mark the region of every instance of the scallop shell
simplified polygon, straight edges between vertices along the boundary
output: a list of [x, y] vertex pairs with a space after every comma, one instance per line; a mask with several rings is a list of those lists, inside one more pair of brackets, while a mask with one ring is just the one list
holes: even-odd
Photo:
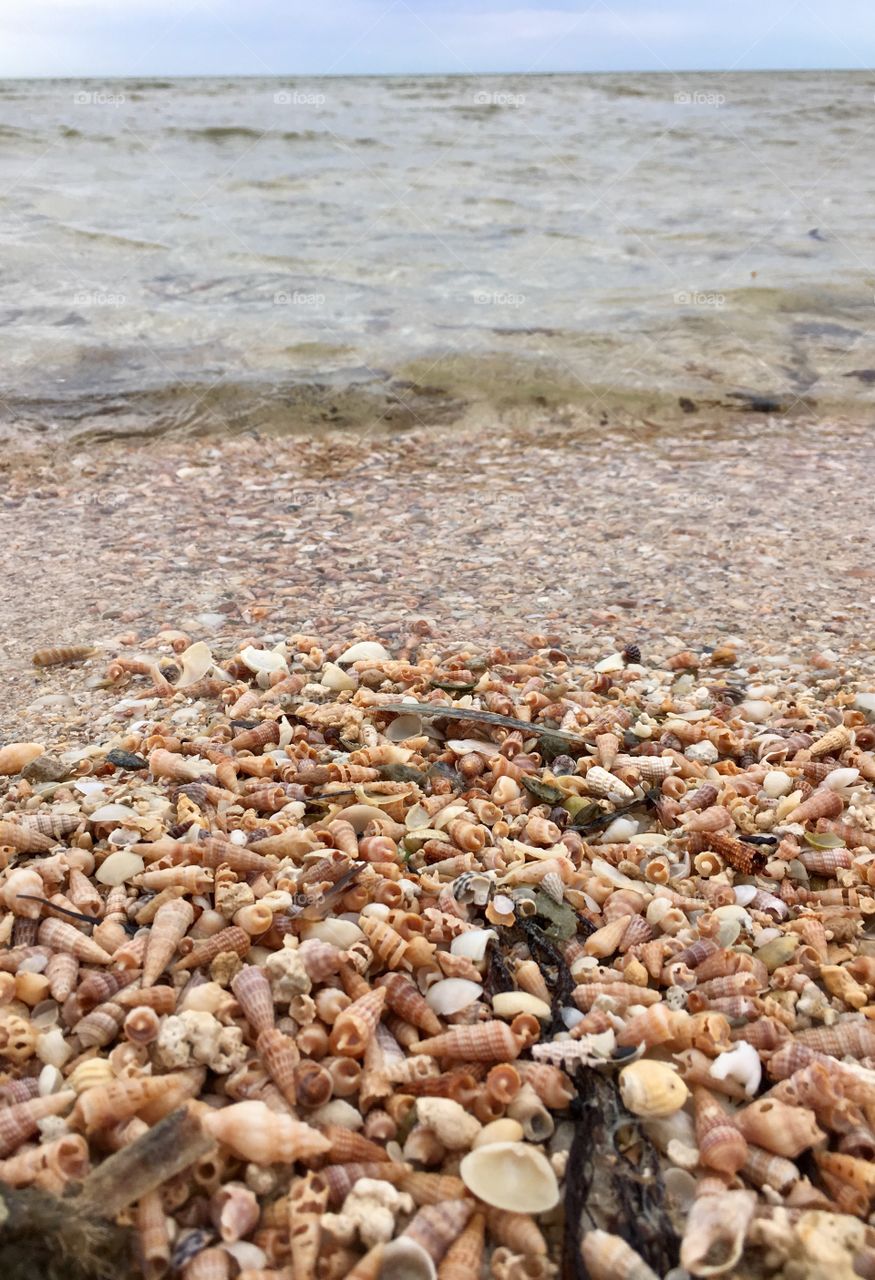
[[670, 1116], [683, 1107], [690, 1093], [675, 1068], [668, 1064], [646, 1059], [641, 1059], [624, 1067], [619, 1074], [619, 1085], [623, 1103], [633, 1114], [647, 1118]]
[[486, 1204], [508, 1211], [537, 1214], [555, 1207], [559, 1200], [559, 1189], [555, 1173], [547, 1158], [535, 1147], [527, 1144], [510, 1142], [491, 1144], [474, 1149], [462, 1160], [459, 1170], [461, 1178], [470, 1191]]

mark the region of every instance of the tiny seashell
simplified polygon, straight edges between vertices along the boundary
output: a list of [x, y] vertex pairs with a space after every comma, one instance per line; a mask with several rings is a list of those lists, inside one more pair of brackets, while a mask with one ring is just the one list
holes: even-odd
[[635, 797], [632, 789], [599, 765], [595, 765], [588, 770], [584, 779], [586, 790], [588, 794], [601, 797], [609, 800], [616, 804], [628, 803]]
[[644, 1058], [623, 1067], [619, 1074], [619, 1086], [624, 1105], [634, 1114], [646, 1118], [672, 1115], [683, 1107], [689, 1095], [687, 1087], [675, 1068], [669, 1064]]
[[460, 978], [448, 978], [439, 981], [430, 986], [425, 995], [425, 999], [430, 1008], [441, 1017], [446, 1017], [456, 1013], [483, 998], [483, 988], [475, 982]]
[[388, 661], [391, 656], [381, 643], [372, 641], [363, 641], [352, 645], [345, 650], [336, 659], [337, 664], [349, 664], [361, 661], [370, 661], [381, 662]]
[[622, 1237], [600, 1230], [591, 1230], [582, 1235], [581, 1254], [589, 1276], [593, 1280], [660, 1280], [657, 1275]]

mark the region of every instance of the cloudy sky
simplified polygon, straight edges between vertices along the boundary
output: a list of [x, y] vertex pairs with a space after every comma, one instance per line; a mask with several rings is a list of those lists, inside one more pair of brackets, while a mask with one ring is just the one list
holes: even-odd
[[869, 0], [503, 0], [0, 0], [0, 76], [128, 76], [214, 74], [299, 75], [428, 72], [504, 72], [644, 69], [657, 70], [835, 67], [858, 68], [875, 66], [875, 2]]

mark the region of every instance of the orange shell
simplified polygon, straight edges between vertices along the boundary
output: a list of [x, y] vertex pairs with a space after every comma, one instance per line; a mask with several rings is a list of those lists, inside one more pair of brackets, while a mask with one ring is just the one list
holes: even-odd
[[732, 1118], [713, 1095], [705, 1088], [698, 1086], [693, 1089], [696, 1136], [701, 1164], [722, 1174], [731, 1175], [741, 1169], [748, 1157], [748, 1147], [746, 1139]]
[[774, 1154], [793, 1159], [826, 1137], [817, 1125], [814, 1112], [803, 1107], [794, 1106], [772, 1098], [761, 1098], [738, 1112], [736, 1118], [738, 1128], [748, 1140]]

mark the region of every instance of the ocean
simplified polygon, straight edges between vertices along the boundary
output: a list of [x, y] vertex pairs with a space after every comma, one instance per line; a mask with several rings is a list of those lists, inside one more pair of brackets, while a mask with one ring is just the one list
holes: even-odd
[[7, 81], [0, 83], [0, 437], [42, 435], [81, 440], [165, 432], [318, 431], [327, 427], [406, 426], [454, 421], [474, 409], [502, 414], [583, 407], [608, 421], [619, 410], [657, 423], [704, 414], [867, 417], [875, 399], [875, 167], [871, 162], [875, 78], [867, 72], [289, 79], [197, 79], [126, 81]]

